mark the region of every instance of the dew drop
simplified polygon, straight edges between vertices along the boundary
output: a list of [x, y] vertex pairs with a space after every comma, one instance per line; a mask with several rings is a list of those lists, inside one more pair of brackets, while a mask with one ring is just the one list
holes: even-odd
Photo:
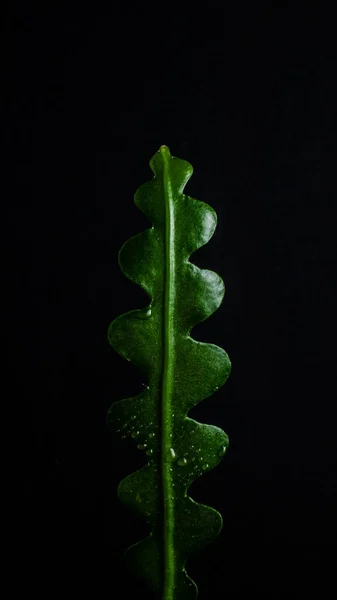
[[150, 449], [146, 451], [146, 455], [151, 456], [153, 453], [153, 451], [154, 450]]
[[187, 464], [187, 460], [184, 456], [184, 458], [178, 460], [178, 465], [181, 466], [185, 466]]
[[150, 438], [154, 438], [155, 437], [155, 433], [151, 432], [149, 435]]
[[134, 431], [131, 435], [132, 438], [136, 438], [138, 437], [140, 432], [138, 431]]
[[136, 497], [136, 501], [139, 503], [143, 502], [142, 501], [142, 499], [139, 493], [137, 493]]
[[143, 444], [138, 444], [137, 447], [138, 448], [142, 450], [144, 448]]
[[136, 419], [136, 415], [132, 415], [131, 418], [131, 420], [135, 420]]
[[202, 469], [205, 470], [207, 470], [209, 468], [209, 464], [206, 463], [202, 465]]
[[152, 313], [151, 307], [148, 307], [146, 310], [142, 309], [139, 310], [134, 313], [134, 317], [138, 319], [147, 319], [151, 317]]
[[228, 446], [223, 446], [220, 450], [218, 454], [219, 456], [220, 457], [221, 457], [226, 453], [227, 447]]
[[171, 446], [170, 450], [170, 454], [172, 459], [175, 459], [176, 457], [176, 455], [174, 450]]

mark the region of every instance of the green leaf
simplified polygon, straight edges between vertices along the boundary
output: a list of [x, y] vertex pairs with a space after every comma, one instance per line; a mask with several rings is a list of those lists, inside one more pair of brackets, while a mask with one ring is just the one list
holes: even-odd
[[108, 411], [108, 424], [123, 437], [130, 436], [149, 459], [144, 467], [123, 479], [118, 488], [119, 499], [148, 522], [151, 530], [148, 537], [132, 546], [125, 552], [131, 566], [146, 581], [154, 596], [163, 600], [191, 600], [197, 598], [197, 587], [185, 571], [185, 558], [213, 540], [222, 528], [222, 517], [216, 510], [195, 502], [186, 492], [194, 480], [215, 467], [221, 460], [229, 444], [227, 435], [218, 427], [200, 423], [188, 417], [189, 411], [203, 399], [209, 397], [224, 384], [230, 374], [231, 364], [226, 351], [215, 345], [198, 341], [190, 337], [191, 328], [208, 317], [221, 305], [224, 295], [224, 284], [219, 275], [212, 271], [199, 268], [188, 260], [191, 254], [207, 243], [215, 231], [217, 220], [215, 211], [208, 205], [184, 194], [183, 190], [194, 169], [189, 163], [171, 156], [167, 146], [162, 146], [149, 162], [155, 177], [138, 189], [134, 198], [136, 206], [143, 212], [152, 224], [150, 228], [128, 240], [119, 251], [119, 265], [126, 276], [145, 290], [151, 300], [147, 307], [125, 313], [114, 320], [109, 327], [108, 340], [115, 351], [138, 367], [148, 383], [140, 395], [115, 402]]

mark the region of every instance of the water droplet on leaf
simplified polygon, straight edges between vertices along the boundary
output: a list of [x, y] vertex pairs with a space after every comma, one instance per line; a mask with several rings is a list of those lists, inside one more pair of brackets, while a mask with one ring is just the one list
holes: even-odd
[[218, 454], [219, 456], [220, 457], [221, 457], [226, 453], [227, 447], [228, 446], [223, 446], [220, 450]]
[[178, 460], [178, 465], [181, 466], [185, 466], [187, 464], [187, 460], [184, 456], [184, 458]]
[[135, 318], [142, 319], [147, 319], [151, 317], [152, 313], [151, 307], [150, 307], [146, 309], [147, 310], [141, 309], [134, 314]]

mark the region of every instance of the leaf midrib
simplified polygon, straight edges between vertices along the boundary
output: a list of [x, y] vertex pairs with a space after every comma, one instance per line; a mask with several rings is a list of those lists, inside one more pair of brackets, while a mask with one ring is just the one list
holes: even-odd
[[162, 383], [162, 416], [161, 429], [162, 435], [161, 458], [161, 477], [163, 508], [164, 578], [163, 587], [163, 600], [174, 600], [175, 559], [174, 554], [174, 505], [171, 472], [170, 452], [173, 426], [172, 421], [172, 390], [174, 355], [174, 312], [175, 278], [174, 229], [173, 197], [172, 184], [169, 169], [169, 163], [171, 159], [169, 149], [165, 146], [161, 146], [160, 150], [163, 163], [163, 181], [165, 208], [165, 280], [163, 334], [164, 340], [164, 349]]

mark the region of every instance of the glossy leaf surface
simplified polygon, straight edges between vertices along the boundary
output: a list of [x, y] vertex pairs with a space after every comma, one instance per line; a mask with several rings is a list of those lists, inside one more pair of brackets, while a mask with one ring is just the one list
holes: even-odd
[[135, 204], [149, 219], [152, 226], [125, 242], [119, 253], [119, 264], [124, 274], [144, 289], [150, 300], [147, 307], [126, 313], [116, 318], [109, 327], [108, 338], [113, 349], [136, 366], [146, 379], [147, 386], [138, 396], [116, 401], [108, 412], [108, 425], [123, 437], [129, 435], [148, 460], [144, 467], [123, 479], [118, 488], [119, 498], [150, 524], [149, 536], [128, 549], [126, 554], [131, 565], [146, 581], [154, 596], [163, 600], [194, 600], [197, 596], [197, 587], [185, 571], [186, 557], [216, 538], [222, 527], [222, 517], [216, 510], [196, 502], [187, 495], [187, 490], [194, 480], [217, 465], [228, 448], [228, 437], [219, 427], [198, 422], [188, 417], [191, 408], [220, 388], [229, 376], [231, 365], [227, 353], [218, 346], [194, 340], [190, 335], [191, 328], [208, 317], [221, 305], [224, 295], [224, 284], [219, 275], [212, 271], [199, 268], [189, 261], [190, 255], [209, 241], [215, 231], [217, 220], [215, 211], [208, 205], [184, 194], [183, 190], [193, 171], [189, 163], [171, 156], [169, 149], [163, 145], [149, 162], [155, 177], [138, 189], [135, 195]]

